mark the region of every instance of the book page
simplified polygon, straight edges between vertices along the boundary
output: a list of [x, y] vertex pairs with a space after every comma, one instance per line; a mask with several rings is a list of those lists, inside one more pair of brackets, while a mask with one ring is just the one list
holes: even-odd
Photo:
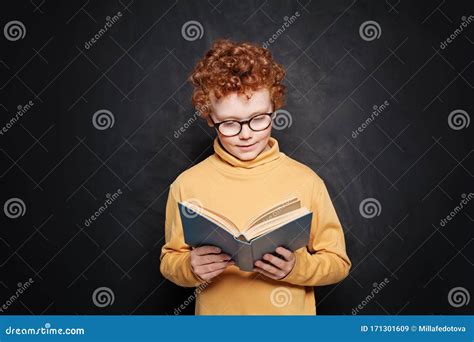
[[231, 234], [236, 237], [241, 234], [236, 225], [227, 218], [209, 209], [204, 208], [196, 205], [191, 202], [181, 202], [181, 203], [198, 214], [208, 219]]
[[264, 221], [266, 221], [278, 216], [285, 214], [293, 210], [295, 210], [301, 207], [301, 204], [299, 199], [295, 197], [291, 197], [275, 205], [253, 219], [245, 226], [244, 231], [248, 230], [254, 226]]
[[255, 238], [268, 233], [271, 231], [275, 230], [282, 226], [303, 216], [311, 212], [307, 208], [303, 207], [292, 211], [283, 215], [278, 216], [269, 220], [261, 222], [261, 223], [251, 228], [243, 233], [244, 237], [249, 241]]

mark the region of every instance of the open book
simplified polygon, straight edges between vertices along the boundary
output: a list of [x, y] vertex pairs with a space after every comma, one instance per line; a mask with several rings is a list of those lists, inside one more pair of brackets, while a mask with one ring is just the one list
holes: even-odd
[[253, 271], [254, 262], [262, 258], [264, 254], [269, 253], [274, 254], [277, 247], [282, 246], [293, 251], [307, 245], [309, 238], [312, 217], [312, 213], [306, 208], [301, 206], [300, 200], [296, 197], [291, 197], [266, 210], [256, 217], [250, 219], [241, 231], [237, 226], [227, 218], [209, 209], [204, 208], [191, 201], [178, 202], [185, 240], [188, 245], [195, 247], [206, 245], [218, 246], [225, 253], [230, 255], [240, 269], [244, 271]]

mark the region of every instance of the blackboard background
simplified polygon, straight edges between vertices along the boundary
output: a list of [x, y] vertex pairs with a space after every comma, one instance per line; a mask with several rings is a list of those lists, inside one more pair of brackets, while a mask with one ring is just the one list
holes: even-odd
[[[2, 127], [14, 116], [18, 106], [33, 101], [34, 106], [0, 137], [0, 177], [2, 205], [11, 198], [20, 198], [25, 204], [25, 214], [15, 219], [0, 214], [0, 305], [31, 277], [35, 282], [3, 312], [9, 314], [170, 314], [193, 293], [164, 280], [159, 271], [159, 256], [164, 237], [164, 211], [169, 185], [178, 174], [211, 154], [214, 132], [204, 122], [196, 121], [177, 139], [173, 134], [195, 114], [190, 102], [191, 86], [185, 81], [195, 62], [207, 51], [213, 40], [221, 37], [263, 43], [279, 29], [287, 16], [300, 12], [298, 19], [269, 47], [277, 61], [287, 68], [288, 101], [284, 109], [291, 113], [292, 126], [272, 132], [284, 153], [310, 166], [325, 180], [345, 231], [347, 251], [354, 264], [349, 277], [340, 284], [316, 288], [318, 314], [350, 314], [373, 290], [373, 285], [388, 279], [388, 284], [358, 314], [472, 314], [472, 301], [458, 308], [449, 304], [448, 293], [457, 286], [472, 293], [473, 207], [471, 202], [442, 228], [439, 221], [460, 204], [462, 194], [473, 193], [472, 125], [458, 130], [450, 128], [447, 117], [453, 110], [464, 110], [468, 116], [473, 113], [473, 27], [472, 23], [443, 50], [440, 46], [473, 11], [472, 1], [433, 2], [429, 1], [145, 1], [94, 1], [3, 2], [1, 26], [19, 19], [26, 28], [25, 38], [13, 42], [0, 36], [0, 111]], [[83, 222], [103, 204], [107, 194], [121, 188], [123, 193], [89, 228]], [[101, 131], [91, 123], [95, 111], [109, 109], [115, 120], [113, 127]], [[372, 107], [386, 101], [391, 105], [355, 139], [351, 135], [371, 114]], [[374, 20], [381, 26], [380, 38], [370, 41], [363, 40], [358, 29], [365, 21]], [[365, 198], [374, 198], [382, 205], [378, 217], [363, 218], [358, 207]], [[105, 307], [94, 306], [92, 294], [99, 287], [108, 287], [114, 294], [114, 303]], [[123, 17], [88, 50], [84, 45], [119, 10]], [[183, 38], [182, 26], [191, 19], [201, 23], [202, 38], [190, 41]], [[193, 314], [192, 301], [182, 313]]]

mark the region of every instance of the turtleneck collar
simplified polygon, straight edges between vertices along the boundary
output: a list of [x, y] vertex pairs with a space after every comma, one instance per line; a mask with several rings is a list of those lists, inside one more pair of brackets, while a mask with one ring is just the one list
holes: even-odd
[[219, 162], [235, 168], [250, 169], [254, 169], [258, 167], [269, 163], [273, 164], [278, 161], [281, 160], [284, 155], [279, 149], [278, 141], [274, 138], [270, 136], [268, 144], [269, 149], [262, 151], [258, 156], [251, 160], [241, 160], [236, 157], [228, 152], [221, 144], [217, 136], [213, 145], [215, 153]]

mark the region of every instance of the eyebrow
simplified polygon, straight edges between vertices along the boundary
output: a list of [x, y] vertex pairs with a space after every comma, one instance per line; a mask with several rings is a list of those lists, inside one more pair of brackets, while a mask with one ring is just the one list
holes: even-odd
[[[247, 119], [253, 118], [252, 117], [257, 115], [260, 114], [269, 113], [265, 110], [260, 110], [256, 111], [251, 114], [250, 115]], [[227, 118], [222, 120], [223, 121], [233, 120], [237, 120], [237, 118], [233, 116], [231, 116]]]

